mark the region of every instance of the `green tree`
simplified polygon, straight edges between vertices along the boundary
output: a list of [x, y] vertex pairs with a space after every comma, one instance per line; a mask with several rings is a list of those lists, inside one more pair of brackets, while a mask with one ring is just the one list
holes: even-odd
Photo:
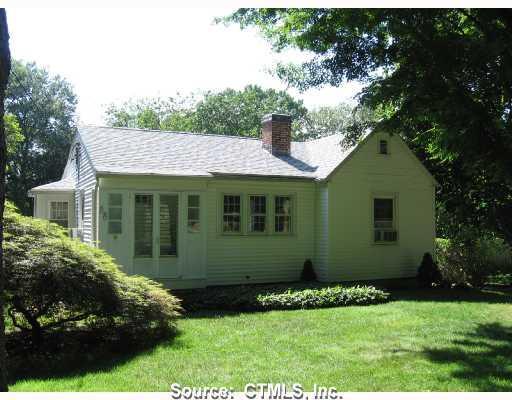
[[7, 169], [9, 169], [9, 162], [19, 149], [24, 140], [24, 137], [21, 131], [21, 128], [15, 116], [11, 114], [4, 114], [4, 123], [6, 139], [7, 165]]
[[175, 130], [188, 130], [193, 124], [191, 117], [195, 103], [195, 98], [193, 95], [187, 96], [182, 96], [178, 93], [176, 97], [162, 98], [142, 98], [130, 99], [120, 104], [113, 103], [107, 106], [105, 113], [105, 119], [108, 126], [123, 127], [160, 130], [158, 129]]
[[431, 169], [442, 184], [438, 197], [452, 216], [473, 215], [483, 227], [497, 230], [512, 240], [512, 75], [512, 10], [486, 9], [242, 9], [226, 19], [239, 23], [242, 27], [257, 26], [277, 51], [290, 47], [306, 51], [312, 57], [300, 65], [279, 65], [276, 72], [282, 79], [301, 89], [327, 85], [339, 86], [348, 80], [357, 80], [365, 84], [359, 103], [374, 109], [379, 108], [388, 110], [376, 126], [404, 136]]
[[3, 7], [0, 11], [0, 392], [4, 392], [8, 390], [7, 372], [7, 358], [5, 344], [5, 326], [4, 322], [5, 288], [4, 259], [3, 242], [4, 234], [4, 222], [5, 184], [6, 158], [7, 154], [4, 115], [4, 105], [7, 85], [11, 67], [11, 59], [9, 45], [9, 36], [5, 9]]
[[76, 97], [70, 84], [61, 77], [52, 75], [43, 68], [38, 67], [35, 63], [26, 63], [14, 60], [11, 75], [7, 88], [6, 97], [6, 111], [15, 117], [21, 130], [24, 140], [10, 159], [7, 174], [7, 197], [13, 201], [20, 209], [25, 214], [30, 212], [30, 204], [27, 197], [27, 191], [33, 187], [60, 179], [67, 158], [70, 145], [76, 130], [75, 119]]
[[377, 121], [376, 113], [365, 107], [353, 107], [348, 104], [343, 103], [336, 106], [323, 106], [309, 111], [305, 123], [302, 128], [302, 132], [301, 136], [307, 139], [312, 139], [335, 134], [343, 134], [347, 145], [352, 144], [353, 141], [359, 139], [359, 132], [363, 131], [375, 125]]
[[297, 137], [307, 115], [307, 110], [302, 101], [295, 99], [284, 91], [278, 91], [271, 89], [264, 89], [255, 85], [248, 85], [242, 90], [226, 89], [217, 93], [210, 92], [198, 103], [196, 113], [196, 129], [200, 132], [228, 135], [235, 135], [256, 137], [260, 136], [261, 120], [264, 115], [273, 112], [291, 114], [293, 123], [292, 128], [292, 134]]
[[264, 89], [255, 85], [249, 85], [242, 90], [226, 89], [219, 92], [209, 92], [198, 99], [195, 95], [183, 96], [178, 95], [168, 99], [151, 98], [133, 99], [119, 105], [113, 104], [109, 105], [105, 112], [107, 125], [180, 131], [187, 131], [225, 135], [260, 136], [261, 118], [266, 114], [273, 112], [287, 113], [292, 116], [294, 123], [292, 128], [297, 138], [300, 134], [300, 130], [306, 121], [307, 110], [301, 101], [295, 99], [285, 92], [271, 89]]

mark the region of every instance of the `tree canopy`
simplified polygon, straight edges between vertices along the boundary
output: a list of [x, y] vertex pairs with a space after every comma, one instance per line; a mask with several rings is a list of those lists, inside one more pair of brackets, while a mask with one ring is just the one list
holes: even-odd
[[69, 147], [74, 136], [76, 128], [75, 121], [75, 111], [77, 100], [70, 84], [64, 79], [59, 76], [53, 76], [46, 70], [33, 63], [27, 63], [14, 60], [11, 74], [6, 93], [5, 107], [11, 132], [17, 131], [17, 141], [9, 140], [15, 137], [14, 133], [8, 136], [9, 145], [16, 146], [16, 151], [9, 154], [7, 177], [7, 197], [16, 203], [22, 212], [28, 213], [31, 207], [26, 194], [30, 188], [60, 179], [67, 159]]
[[512, 10], [486, 9], [241, 9], [226, 19], [240, 24], [242, 28], [256, 25], [277, 51], [291, 47], [307, 52], [312, 57], [301, 65], [292, 64], [278, 65], [275, 72], [290, 84], [302, 89], [327, 85], [339, 86], [348, 80], [357, 80], [366, 84], [360, 97], [360, 103], [372, 109], [386, 110], [376, 127], [403, 135], [443, 184], [439, 196], [446, 210], [452, 215], [460, 216], [463, 222], [477, 218], [480, 225], [500, 231], [512, 240], [512, 71]]
[[294, 133], [299, 134], [299, 127], [304, 121], [308, 111], [300, 100], [295, 99], [284, 91], [278, 91], [271, 89], [264, 89], [255, 85], [248, 85], [243, 90], [227, 89], [217, 92], [208, 92], [200, 97], [192, 95], [163, 99], [146, 99], [130, 100], [120, 105], [110, 104], [105, 111], [107, 123], [112, 126], [121, 126], [206, 133], [226, 135], [258, 136], [263, 115], [273, 112], [280, 112], [290, 114], [295, 122], [293, 127]]

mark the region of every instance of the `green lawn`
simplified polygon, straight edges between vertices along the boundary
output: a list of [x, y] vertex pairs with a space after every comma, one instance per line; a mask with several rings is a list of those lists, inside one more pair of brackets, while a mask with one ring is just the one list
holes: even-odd
[[167, 391], [171, 383], [200, 386], [206, 385], [226, 386], [241, 390], [247, 382], [302, 383], [308, 390], [313, 384], [332, 385], [343, 391], [512, 391], [512, 293], [481, 293], [465, 291], [395, 292], [395, 300], [387, 304], [363, 307], [359, 306], [317, 310], [192, 316], [179, 321], [180, 335], [172, 342], [161, 344], [150, 351], [90, 364], [85, 357], [81, 368], [50, 379], [20, 379], [10, 388], [15, 391]]

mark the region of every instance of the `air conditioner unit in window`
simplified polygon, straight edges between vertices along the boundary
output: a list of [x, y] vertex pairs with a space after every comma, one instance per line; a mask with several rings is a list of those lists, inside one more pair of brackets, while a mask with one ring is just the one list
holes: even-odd
[[70, 232], [70, 237], [76, 239], [83, 240], [83, 234], [82, 229], [76, 228], [72, 228], [68, 231]]
[[397, 232], [396, 230], [384, 229], [375, 229], [374, 234], [374, 241], [377, 242], [396, 242], [397, 240]]

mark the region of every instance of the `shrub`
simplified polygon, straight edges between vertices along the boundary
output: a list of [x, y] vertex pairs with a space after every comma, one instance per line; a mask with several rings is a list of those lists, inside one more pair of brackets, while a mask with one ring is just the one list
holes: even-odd
[[303, 290], [290, 290], [285, 293], [277, 294], [268, 293], [257, 296], [257, 300], [264, 309], [297, 309], [320, 308], [354, 305], [367, 305], [381, 303], [388, 300], [389, 294], [370, 286], [360, 286], [350, 287], [334, 286], [332, 287], [307, 289]]
[[316, 274], [313, 267], [312, 261], [308, 259], [308, 260], [305, 261], [301, 275], [301, 280], [304, 281], [314, 281], [317, 279]]
[[442, 280], [442, 277], [438, 267], [435, 263], [430, 253], [425, 253], [422, 260], [421, 264], [418, 270], [418, 280], [419, 286], [424, 288], [431, 287], [436, 284], [440, 284]]
[[5, 236], [4, 251], [6, 275], [7, 312], [13, 325], [19, 329], [32, 332], [36, 340], [41, 340], [44, 331], [70, 325], [90, 327], [116, 328], [127, 327], [134, 333], [151, 328], [159, 332], [168, 332], [174, 328], [174, 322], [180, 311], [179, 300], [170, 294], [158, 284], [146, 278], [135, 276], [128, 276], [120, 270], [111, 257], [105, 252], [69, 238], [64, 230], [55, 224], [19, 215], [13, 206], [7, 203], [4, 221]]
[[468, 228], [463, 228], [457, 237], [449, 239], [436, 239], [436, 260], [444, 280], [454, 285], [469, 285], [475, 287], [482, 287], [491, 275], [498, 274], [510, 273], [512, 270], [512, 251], [510, 246], [506, 244], [503, 240], [491, 234]]
[[190, 311], [211, 309], [210, 310], [258, 311], [263, 310], [332, 307], [339, 306], [372, 304], [387, 301], [389, 294], [371, 287], [345, 287], [338, 285], [331, 285], [319, 283], [290, 283], [286, 284], [229, 286], [183, 291], [179, 295], [183, 299], [185, 308]]

